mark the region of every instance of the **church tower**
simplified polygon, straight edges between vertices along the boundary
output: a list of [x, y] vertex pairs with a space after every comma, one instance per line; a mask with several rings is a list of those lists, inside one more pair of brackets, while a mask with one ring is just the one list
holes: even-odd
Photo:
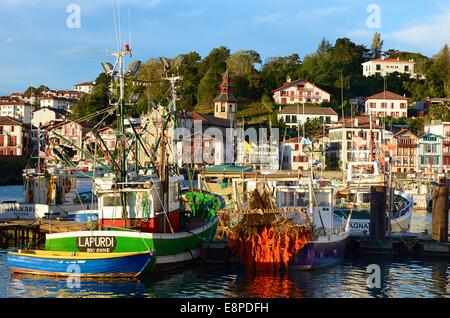
[[237, 123], [237, 100], [232, 93], [232, 89], [231, 78], [227, 70], [223, 77], [223, 81], [220, 87], [220, 94], [214, 99], [215, 117], [226, 119], [230, 120], [233, 127], [236, 127]]

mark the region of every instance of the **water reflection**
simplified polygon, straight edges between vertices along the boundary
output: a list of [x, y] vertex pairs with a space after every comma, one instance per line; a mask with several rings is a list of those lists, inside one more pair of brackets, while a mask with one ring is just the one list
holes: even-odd
[[73, 281], [69, 281], [65, 278], [57, 278], [18, 274], [11, 274], [7, 290], [7, 296], [16, 298], [21, 297], [29, 297], [36, 298], [49, 297], [68, 298], [66, 297], [86, 298], [97, 297], [95, 298], [126, 297], [145, 297], [145, 291], [139, 280], [135, 279], [90, 279], [84, 278], [80, 281], [78, 287]]
[[[200, 266], [168, 273], [143, 276], [139, 279], [118, 280], [114, 279], [81, 279], [80, 288], [70, 288], [65, 278], [54, 278], [14, 274], [6, 269], [6, 255], [0, 252], [0, 297], [156, 297], [208, 297], [231, 298], [241, 297], [256, 298], [293, 298], [360, 297], [378, 298], [391, 297], [449, 297], [449, 284], [450, 267], [447, 261], [428, 261], [378, 258], [348, 259], [339, 266], [306, 272], [300, 271], [290, 271], [278, 274], [250, 274], [238, 266]], [[366, 283], [369, 275], [366, 271], [369, 264], [379, 264], [381, 271], [381, 288], [369, 288]]]

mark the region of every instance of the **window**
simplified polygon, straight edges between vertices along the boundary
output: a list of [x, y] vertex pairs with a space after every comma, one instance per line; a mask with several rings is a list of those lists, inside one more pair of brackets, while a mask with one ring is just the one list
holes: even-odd
[[223, 102], [221, 105], [221, 112], [225, 112], [225, 105]]
[[120, 195], [116, 195], [112, 196], [107, 196], [103, 197], [103, 206], [108, 207], [116, 206], [120, 206], [121, 204], [121, 200]]
[[376, 71], [381, 71], [381, 66], [382, 65], [378, 64], [376, 66]]
[[387, 103], [383, 102], [385, 103], [381, 103], [381, 108], [387, 108]]
[[406, 72], [409, 72], [409, 67], [407, 64], [404, 68], [405, 73]]

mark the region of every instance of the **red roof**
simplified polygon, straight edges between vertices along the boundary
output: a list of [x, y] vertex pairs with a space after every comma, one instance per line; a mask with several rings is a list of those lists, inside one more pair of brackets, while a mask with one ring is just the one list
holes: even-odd
[[[355, 116], [352, 118], [347, 116], [344, 120], [345, 128], [352, 128], [369, 129], [370, 127], [370, 116]], [[380, 124], [378, 123], [377, 125], [377, 120], [373, 118], [372, 123], [372, 128], [374, 129], [378, 129], [382, 128]], [[334, 128], [342, 128], [342, 122], [343, 124], [342, 118], [339, 122], [341, 125]], [[356, 123], [356, 119], [357, 121], [357, 126]]]
[[380, 58], [369, 61], [370, 62], [387, 62], [392, 63], [390, 62], [407, 63], [416, 63], [410, 61], [402, 60], [395, 58]]
[[15, 100], [13, 101], [0, 101], [0, 106], [5, 106], [16, 105], [20, 106], [29, 105], [31, 104], [20, 101]]
[[302, 78], [289, 82], [285, 83], [284, 85], [274, 90], [273, 89], [273, 94], [274, 93], [278, 91], [282, 90], [288, 87], [295, 85], [300, 82], [303, 82], [308, 83], [321, 90], [326, 93], [331, 94], [320, 88], [314, 84]]
[[76, 84], [73, 86], [92, 86], [96, 85], [92, 82], [84, 82], [82, 83]]
[[379, 93], [366, 98], [366, 100], [371, 99], [378, 99], [395, 100], [407, 100], [407, 97], [402, 96], [398, 94], [394, 93], [390, 91], [385, 91], [387, 92], [381, 92]]
[[23, 126], [24, 124], [19, 120], [9, 117], [4, 116], [0, 116], [0, 125], [6, 125]]
[[[307, 115], [323, 115], [338, 116], [338, 115], [332, 108], [328, 107], [305, 107], [304, 110], [304, 114]], [[298, 107], [292, 106], [287, 106], [289, 107], [284, 107], [279, 114], [287, 114], [302, 115], [303, 111], [302, 107], [296, 108]]]
[[393, 135], [395, 137], [397, 137], [404, 134], [409, 134], [415, 137], [417, 136], [408, 129], [404, 128], [402, 129]]

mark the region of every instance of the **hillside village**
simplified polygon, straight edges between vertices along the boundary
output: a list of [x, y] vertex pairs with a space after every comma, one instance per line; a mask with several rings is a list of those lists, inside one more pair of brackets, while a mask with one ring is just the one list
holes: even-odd
[[[419, 54], [390, 50], [378, 56], [346, 39], [338, 39], [333, 47], [324, 39], [315, 54], [307, 56], [301, 61], [297, 55], [269, 59], [258, 71], [254, 65], [262, 62], [255, 51], [242, 51], [232, 54], [225, 48], [214, 49], [202, 61], [196, 52], [184, 55], [185, 62], [181, 70], [184, 80], [179, 86], [180, 100], [177, 116], [180, 125], [193, 131], [194, 122], [203, 122], [203, 132], [212, 127], [224, 131], [229, 128], [270, 127], [280, 129], [280, 144], [262, 149], [258, 145], [245, 142], [237, 146], [236, 164], [264, 168], [306, 171], [310, 168], [311, 158], [304, 148], [312, 143], [314, 151], [313, 162], [326, 170], [346, 170], [349, 161], [392, 161], [394, 173], [418, 173], [431, 176], [450, 171], [450, 116], [449, 87], [450, 57], [447, 45], [434, 59], [427, 59]], [[77, 84], [70, 90], [54, 90], [44, 86], [0, 97], [0, 156], [13, 158], [17, 156], [39, 156], [57, 162], [50, 150], [56, 136], [63, 136], [59, 143], [71, 142], [76, 146], [70, 159], [75, 166], [86, 167], [91, 161], [77, 149], [92, 151], [97, 136], [91, 132], [97, 121], [94, 116], [91, 122], [81, 121], [84, 117], [106, 107], [113, 96], [114, 87], [101, 74], [96, 80]], [[136, 78], [127, 84], [127, 96], [139, 96], [129, 108], [129, 115], [135, 119], [127, 124], [144, 135], [144, 123], [149, 122], [150, 110], [164, 105], [161, 99], [165, 84], [155, 85], [162, 74], [157, 60], [149, 60], [143, 67]], [[224, 141], [203, 133], [202, 144], [213, 152], [214, 162], [197, 162], [197, 166], [225, 164], [226, 151]], [[110, 121], [102, 125], [99, 133], [105, 141], [101, 146], [110, 151], [115, 150], [114, 122]], [[352, 54], [357, 50], [360, 55], [340, 64], [340, 68], [330, 64], [330, 57], [341, 49]], [[141, 153], [140, 160], [152, 160]], [[199, 72], [205, 74], [200, 80]]]

